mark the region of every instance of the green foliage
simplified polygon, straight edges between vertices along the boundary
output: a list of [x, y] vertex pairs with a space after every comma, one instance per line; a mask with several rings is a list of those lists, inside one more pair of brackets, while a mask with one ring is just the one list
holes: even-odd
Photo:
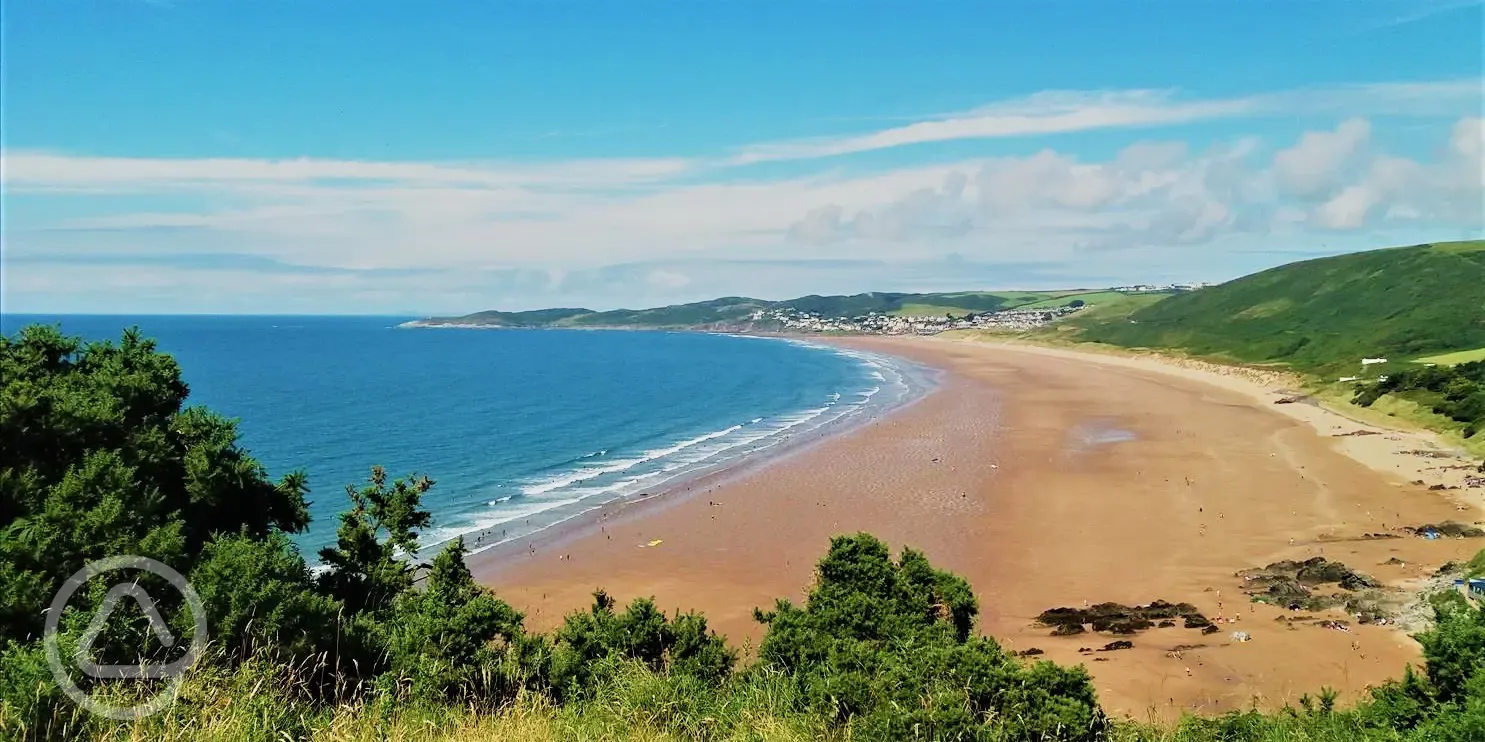
[[895, 563], [884, 544], [870, 535], [834, 538], [803, 609], [781, 599], [773, 612], [756, 614], [769, 627], [759, 653], [763, 666], [793, 677], [808, 708], [851, 727], [855, 739], [994, 739], [1098, 740], [1108, 728], [1085, 671], [1040, 663], [1028, 667], [1006, 655], [992, 639], [970, 636], [978, 606], [967, 584], [959, 577], [933, 568], [920, 553], [906, 548]]
[[1139, 310], [1125, 318], [1111, 317], [1084, 325], [1083, 339], [1131, 347], [1178, 348], [1197, 354], [1223, 357], [1248, 362], [1285, 362], [1300, 370], [1328, 372], [1354, 368], [1362, 357], [1409, 358], [1485, 345], [1485, 241], [1375, 250], [1289, 264], [1195, 292], [1178, 295]]
[[421, 508], [421, 497], [434, 483], [428, 478], [398, 479], [388, 488], [385, 471], [380, 467], [373, 467], [369, 482], [359, 489], [347, 485], [346, 491], [353, 508], [341, 514], [336, 546], [321, 549], [320, 558], [330, 568], [320, 577], [320, 588], [344, 603], [349, 615], [387, 610], [396, 597], [411, 586], [416, 565], [398, 558], [399, 553], [410, 554], [417, 550], [417, 529], [426, 527], [430, 521], [430, 514]]
[[1485, 360], [1449, 366], [1423, 366], [1388, 374], [1386, 378], [1375, 382], [1359, 385], [1354, 401], [1361, 406], [1370, 406], [1384, 395], [1391, 394], [1420, 402], [1439, 414], [1464, 424], [1464, 437], [1469, 438], [1485, 427]]
[[282, 533], [274, 533], [265, 539], [253, 539], [241, 533], [217, 537], [207, 544], [189, 579], [200, 595], [210, 622], [209, 636], [218, 638], [222, 652], [241, 660], [262, 649], [285, 661], [312, 655], [321, 648], [333, 644], [332, 628], [339, 610], [339, 603], [316, 591], [308, 569], [294, 544]]
[[235, 424], [206, 410], [184, 407], [187, 391], [175, 361], [131, 329], [117, 343], [88, 343], [62, 336], [55, 328], [31, 325], [14, 337], [0, 337], [0, 588], [0, 643], [24, 641], [40, 634], [43, 607], [62, 581], [89, 562], [107, 556], [128, 554], [152, 557], [189, 573], [216, 534], [238, 534], [261, 540], [276, 532], [301, 530], [308, 521], [303, 474], [291, 474], [276, 484], [268, 480], [262, 467], [236, 444]]
[[637, 661], [650, 670], [675, 675], [685, 675], [706, 683], [720, 683], [730, 672], [737, 658], [721, 638], [707, 631], [705, 617], [692, 613], [678, 614], [672, 622], [648, 599], [635, 599], [622, 614], [614, 611], [615, 601], [603, 591], [597, 591], [590, 611], [570, 614], [555, 634], [550, 673], [552, 689], [558, 699], [580, 695], [589, 691], [617, 667], [616, 661]]
[[1485, 576], [1485, 549], [1481, 549], [1464, 567], [1464, 572], [1466, 577], [1476, 577]]
[[482, 704], [497, 707], [512, 697], [522, 681], [518, 674], [509, 673], [501, 662], [503, 649], [522, 639], [522, 615], [475, 582], [464, 561], [465, 547], [462, 538], [448, 545], [431, 563], [423, 590], [406, 589], [396, 597], [389, 618], [378, 625], [394, 678], [410, 683], [412, 697]]
[[1423, 648], [1428, 678], [1435, 690], [1438, 700], [1445, 703], [1458, 703], [1463, 701], [1471, 680], [1485, 673], [1485, 605], [1473, 605], [1452, 590], [1436, 597], [1434, 608], [1439, 621], [1436, 628], [1417, 637]]

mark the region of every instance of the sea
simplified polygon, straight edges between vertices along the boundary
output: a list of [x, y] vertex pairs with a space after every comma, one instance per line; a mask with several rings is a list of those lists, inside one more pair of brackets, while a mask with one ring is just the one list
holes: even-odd
[[434, 522], [419, 541], [427, 551], [461, 535], [475, 551], [516, 539], [539, 539], [542, 531], [617, 501], [651, 495], [695, 478], [859, 422], [918, 396], [933, 382], [926, 370], [899, 359], [790, 339], [675, 332], [437, 328], [404, 328], [405, 317], [4, 315], [0, 324], [7, 335], [32, 322], [58, 324], [65, 333], [95, 340], [116, 339], [127, 327], [137, 327], [180, 363], [193, 403], [238, 420], [239, 442], [275, 477], [297, 469], [309, 474], [312, 524], [295, 539], [311, 562], [319, 548], [333, 543], [338, 515], [349, 503], [344, 487], [365, 481], [373, 464], [385, 467], [390, 476], [427, 475], [437, 483], [423, 498]]

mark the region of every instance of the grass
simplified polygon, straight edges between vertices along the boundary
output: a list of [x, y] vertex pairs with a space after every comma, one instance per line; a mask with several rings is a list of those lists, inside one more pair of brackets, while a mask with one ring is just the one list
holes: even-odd
[[1328, 376], [1351, 372], [1362, 357], [1410, 358], [1450, 353], [1485, 345], [1485, 241], [1374, 250], [1292, 263], [1198, 291], [1179, 295], [1121, 316], [1081, 316], [1065, 325], [1080, 330], [1084, 339], [1131, 347], [1178, 348], [1198, 356], [1221, 357], [1248, 363], [1285, 363], [1296, 369]]
[[[559, 706], [543, 695], [525, 693], [498, 710], [400, 701], [385, 696], [325, 707], [304, 701], [302, 682], [280, 668], [258, 665], [236, 672], [211, 669], [189, 675], [175, 703], [154, 716], [123, 723], [95, 722], [103, 726], [67, 735], [117, 742], [253, 742], [270, 739], [299, 739], [341, 742], [443, 742], [499, 742], [639, 740], [643, 742], [759, 740], [831, 740], [840, 736], [821, 716], [796, 711], [802, 705], [795, 686], [778, 673], [759, 672], [735, 678], [720, 688], [711, 688], [690, 678], [653, 672], [637, 662], [626, 664], [588, 698]], [[0, 715], [0, 739], [17, 730]]]
[[910, 304], [902, 304], [900, 309], [889, 313], [896, 316], [915, 317], [922, 317], [935, 316], [942, 317], [946, 314], [964, 315], [967, 310], [958, 307], [924, 304]]
[[1466, 576], [1471, 577], [1485, 576], [1485, 549], [1483, 549], [1464, 565], [1463, 572]]
[[1485, 360], [1485, 347], [1442, 354], [1415, 359], [1415, 363], [1431, 363], [1439, 365], [1454, 365], [1469, 362]]
[[[1087, 305], [1084, 309], [1053, 326], [1057, 332], [1068, 332], [1099, 320], [1127, 317], [1133, 312], [1172, 296], [1175, 292], [1154, 292], [1133, 294], [1115, 291], [1090, 290], [1033, 293], [1027, 292], [1013, 292], [1000, 295], [1008, 301], [1002, 309], [1050, 309], [1064, 306], [1074, 299], [1080, 299]], [[965, 310], [945, 306], [918, 304], [905, 304], [896, 314], [906, 316], [941, 316], [946, 312], [961, 316]], [[991, 331], [1003, 336], [1007, 331]]]
[[[1089, 305], [1117, 304], [1123, 301], [1127, 296], [1139, 296], [1116, 291], [1079, 291], [1081, 292], [1060, 293], [1035, 302], [1027, 303], [1016, 308], [1025, 309], [1044, 309], [1064, 306], [1074, 299], [1082, 300]], [[1161, 293], [1157, 295], [1162, 297], [1170, 294]], [[1154, 294], [1140, 294], [1153, 296]]]
[[[650, 671], [637, 664], [628, 665], [589, 699], [558, 707], [541, 695], [526, 694], [495, 710], [371, 700], [318, 708], [296, 698], [293, 679], [271, 678], [251, 672], [209, 672], [189, 676], [176, 703], [156, 716], [100, 728], [91, 738], [111, 742], [255, 742], [272, 739], [330, 742], [613, 742], [768, 741], [851, 740], [851, 729], [831, 728], [818, 716], [797, 711], [801, 699], [794, 688], [779, 675], [754, 674], [714, 691]], [[1250, 712], [1215, 718], [1188, 717], [1175, 724], [1127, 719], [1117, 721], [1109, 742], [1209, 742], [1231, 738], [1257, 742], [1346, 742], [1403, 739], [1384, 730], [1362, 727], [1353, 713], [1262, 714]], [[1485, 551], [1474, 559], [1485, 566]]]

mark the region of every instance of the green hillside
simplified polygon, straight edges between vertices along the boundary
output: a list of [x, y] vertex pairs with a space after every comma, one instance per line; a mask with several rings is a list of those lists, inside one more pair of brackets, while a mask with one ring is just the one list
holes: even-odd
[[709, 301], [640, 310], [617, 310], [602, 312], [589, 312], [557, 322], [554, 326], [600, 327], [629, 326], [640, 327], [685, 327], [740, 320], [756, 310], [765, 307], [768, 303], [744, 297], [726, 297]]
[[783, 301], [770, 301], [741, 297], [726, 297], [707, 301], [636, 310], [625, 309], [605, 311], [572, 308], [511, 312], [490, 310], [457, 317], [430, 318], [421, 322], [426, 325], [483, 325], [503, 327], [580, 327], [705, 328], [742, 322], [756, 310], [790, 309], [834, 318], [853, 317], [873, 313], [910, 315], [983, 312], [1023, 307], [1046, 308], [1061, 306], [1075, 298], [1112, 295], [1112, 292], [1091, 292], [1087, 290], [1013, 292], [896, 293], [880, 292], [831, 296], [811, 295]]
[[1485, 346], [1485, 240], [1375, 250], [1288, 264], [1199, 291], [1174, 296], [1121, 316], [1081, 319], [1080, 339], [1131, 347], [1174, 348], [1195, 354], [1255, 363], [1282, 363], [1301, 371], [1331, 373], [1357, 369], [1363, 357], [1385, 357], [1395, 362]]
[[469, 324], [484, 324], [514, 327], [538, 327], [550, 325], [575, 316], [590, 314], [590, 310], [574, 308], [555, 308], [520, 312], [505, 312], [492, 310], [479, 312], [457, 318]]

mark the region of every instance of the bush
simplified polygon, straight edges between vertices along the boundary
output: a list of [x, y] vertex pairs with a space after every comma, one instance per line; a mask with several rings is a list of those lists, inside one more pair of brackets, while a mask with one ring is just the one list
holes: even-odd
[[871, 740], [999, 738], [1057, 740], [1095, 740], [1109, 729], [1086, 672], [1041, 662], [1028, 666], [1005, 654], [992, 639], [970, 636], [978, 605], [963, 578], [933, 568], [921, 553], [906, 548], [895, 563], [884, 544], [868, 534], [833, 538], [829, 552], [819, 564], [817, 581], [802, 609], [780, 599], [774, 611], [755, 615], [769, 627], [759, 651], [762, 664], [795, 680], [801, 700], [813, 711], [851, 729], [854, 738]]
[[723, 639], [708, 631], [704, 617], [697, 614], [678, 614], [672, 622], [648, 599], [635, 599], [622, 614], [614, 611], [615, 601], [603, 591], [597, 591], [589, 612], [570, 614], [554, 635], [550, 677], [551, 689], [557, 699], [581, 697], [606, 680], [616, 667], [615, 661], [626, 660], [639, 662], [651, 671], [689, 677], [704, 683], [715, 685], [728, 678], [737, 655], [726, 646]]

